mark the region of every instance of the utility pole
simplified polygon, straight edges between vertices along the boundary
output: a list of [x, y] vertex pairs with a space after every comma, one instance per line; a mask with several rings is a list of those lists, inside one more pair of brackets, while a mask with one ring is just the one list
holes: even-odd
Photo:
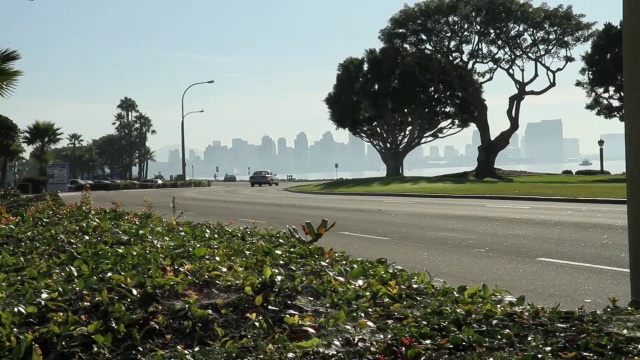
[[626, 156], [627, 206], [627, 218], [629, 250], [631, 299], [640, 300], [640, 220], [640, 170], [640, 143], [638, 139], [640, 135], [640, 65], [640, 10], [640, 0], [623, 0], [623, 52], [624, 106]]

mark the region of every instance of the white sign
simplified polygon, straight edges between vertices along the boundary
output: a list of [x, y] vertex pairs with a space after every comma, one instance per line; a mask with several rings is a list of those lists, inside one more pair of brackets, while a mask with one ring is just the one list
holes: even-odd
[[48, 181], [47, 190], [50, 191], [59, 191], [63, 192], [67, 191], [68, 184], [69, 180], [69, 167], [68, 163], [50, 163], [47, 167], [47, 177]]

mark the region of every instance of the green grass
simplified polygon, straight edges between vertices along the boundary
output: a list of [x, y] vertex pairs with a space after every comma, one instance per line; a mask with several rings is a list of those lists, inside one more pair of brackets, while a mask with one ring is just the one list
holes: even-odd
[[531, 196], [565, 197], [576, 198], [580, 197], [599, 198], [626, 198], [626, 179], [624, 175], [595, 175], [589, 176], [567, 175], [528, 175], [526, 176], [515, 176], [506, 181], [501, 181], [492, 179], [482, 180], [442, 176], [434, 177], [367, 178], [342, 180], [298, 186], [294, 189], [315, 191], [338, 192], [408, 193], [427, 194], [482, 195], [508, 195]]
[[196, 223], [182, 220], [174, 202], [170, 220], [160, 217], [151, 208], [139, 213], [93, 207], [90, 193], [84, 193], [80, 204], [61, 205], [59, 197], [20, 197], [16, 194], [0, 193], [0, 274], [0, 359], [327, 359], [624, 359], [640, 355], [640, 314], [635, 308], [620, 306], [614, 297], [602, 312], [542, 307], [526, 303], [524, 296], [510, 297], [508, 291], [481, 284], [474, 286], [434, 285], [426, 273], [411, 273], [381, 258], [376, 260], [358, 259], [296, 238], [284, 231], [229, 226], [221, 223]]

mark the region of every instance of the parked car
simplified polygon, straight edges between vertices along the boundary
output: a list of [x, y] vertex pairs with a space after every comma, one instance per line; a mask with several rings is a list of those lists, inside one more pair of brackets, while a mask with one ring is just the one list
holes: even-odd
[[257, 184], [258, 186], [267, 185], [271, 186], [274, 185], [279, 186], [279, 181], [275, 174], [270, 171], [266, 170], [259, 170], [261, 171], [256, 171], [250, 176], [249, 181], [251, 186], [253, 187]]
[[82, 191], [84, 187], [84, 185], [88, 183], [83, 180], [79, 179], [70, 179], [67, 187], [68, 191]]
[[237, 181], [237, 179], [235, 175], [231, 174], [225, 174], [224, 178], [223, 179], [224, 182], [233, 182]]
[[162, 180], [158, 179], [143, 179], [138, 181], [141, 184], [150, 184], [150, 187], [158, 188], [162, 186]]

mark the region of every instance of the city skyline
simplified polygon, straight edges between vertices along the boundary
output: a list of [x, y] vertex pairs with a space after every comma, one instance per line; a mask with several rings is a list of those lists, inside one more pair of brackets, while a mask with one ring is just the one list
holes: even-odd
[[[187, 149], [187, 168], [197, 167], [200, 175], [212, 176], [217, 167], [221, 173], [248, 174], [251, 170], [268, 169], [280, 171], [284, 173], [309, 173], [319, 169], [332, 168], [336, 163], [342, 169], [353, 171], [371, 171], [384, 169], [384, 165], [374, 148], [352, 134], [346, 143], [336, 140], [331, 131], [326, 131], [319, 139], [312, 139], [302, 130], [292, 141], [282, 137], [263, 135], [259, 143], [251, 143], [245, 139], [235, 137], [228, 146], [217, 139], [200, 152], [192, 148]], [[545, 119], [527, 124], [521, 135], [517, 133], [513, 136], [510, 146], [502, 152], [497, 161], [498, 165], [529, 165], [557, 163], [572, 161], [577, 164], [580, 159], [597, 156], [598, 147], [582, 146], [579, 138], [569, 138], [564, 135], [562, 119]], [[420, 146], [406, 156], [404, 165], [405, 169], [414, 169], [458, 166], [472, 168], [476, 165], [477, 149], [480, 143], [478, 130], [474, 130], [464, 146], [456, 146], [438, 141], [434, 141]], [[150, 165], [154, 172], [174, 173], [180, 168], [180, 148], [167, 146], [163, 148], [168, 154], [156, 154], [158, 161]], [[599, 136], [606, 142], [605, 160], [624, 160], [624, 133], [610, 133]]]

